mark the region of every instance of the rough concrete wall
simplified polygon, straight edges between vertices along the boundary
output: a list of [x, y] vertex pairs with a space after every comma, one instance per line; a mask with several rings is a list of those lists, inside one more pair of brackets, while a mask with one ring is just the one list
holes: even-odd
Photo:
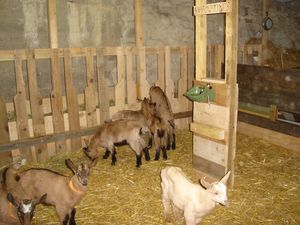
[[[87, 47], [131, 45], [135, 44], [134, 21], [134, 0], [57, 0], [58, 37], [59, 47]], [[0, 49], [37, 48], [48, 48], [47, 0], [0, 0]], [[195, 0], [144, 0], [143, 12], [144, 26], [144, 37], [145, 45], [152, 46], [168, 45], [172, 46], [183, 45], [194, 45], [194, 18], [192, 14], [192, 8]], [[274, 27], [269, 33], [269, 38], [278, 46], [288, 48], [300, 48], [300, 25], [299, 21], [300, 0], [294, 0], [287, 3], [280, 3], [275, 0], [271, 0], [271, 7], [269, 13], [274, 22]], [[239, 45], [243, 44], [252, 38], [256, 38], [261, 31], [262, 11], [262, 0], [239, 0]], [[0, 62], [0, 75], [5, 82], [0, 82], [1, 96], [10, 101], [15, 93], [15, 83], [13, 63]], [[208, 23], [208, 44], [224, 44], [224, 16], [220, 15], [209, 16]], [[50, 65], [49, 60], [38, 62], [38, 79], [44, 95], [49, 94], [51, 88]], [[85, 86], [85, 80], [81, 78], [86, 74], [83, 66], [85, 62], [81, 57], [73, 60], [74, 70], [74, 78], [75, 86], [81, 91]], [[111, 84], [116, 78], [116, 72], [112, 69], [116, 59], [107, 59], [106, 77], [110, 78]], [[175, 57], [173, 70], [177, 71], [179, 57]], [[146, 69], [149, 74], [155, 74], [155, 66]], [[178, 74], [174, 73], [174, 79], [178, 78]], [[150, 58], [150, 63], [154, 60]], [[154, 81], [153, 77], [149, 79]]]

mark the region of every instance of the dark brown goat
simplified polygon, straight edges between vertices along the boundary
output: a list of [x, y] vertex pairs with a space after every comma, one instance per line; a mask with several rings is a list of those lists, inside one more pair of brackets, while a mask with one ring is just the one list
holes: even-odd
[[142, 163], [142, 152], [144, 152], [146, 161], [150, 160], [149, 152], [148, 147], [148, 142], [144, 140], [151, 138], [150, 131], [147, 126], [141, 126], [137, 121], [129, 120], [119, 120], [115, 121], [112, 121], [102, 124], [96, 133], [91, 139], [89, 143], [85, 142], [87, 146], [83, 148], [84, 153], [92, 160], [98, 157], [98, 152], [97, 148], [102, 147], [106, 149], [103, 159], [107, 159], [112, 154], [112, 160], [111, 164], [114, 166], [117, 160], [115, 154], [115, 145], [120, 144], [127, 143], [132, 149], [136, 154], [136, 166], [139, 167]]
[[176, 148], [175, 124], [174, 117], [170, 103], [167, 97], [161, 88], [157, 86], [152, 86], [149, 91], [150, 100], [152, 103], [156, 103], [156, 112], [157, 116], [161, 118], [167, 125], [167, 149], [170, 149], [170, 145], [172, 145], [172, 149]]
[[141, 126], [148, 126], [152, 134], [152, 139], [154, 143], [154, 146], [156, 151], [155, 160], [158, 160], [160, 155], [160, 150], [162, 150], [164, 159], [167, 159], [166, 146], [166, 135], [165, 135], [167, 127], [163, 120], [160, 118], [156, 116], [155, 103], [151, 103], [149, 99], [145, 98], [141, 101], [141, 110], [136, 111], [130, 110], [123, 110], [116, 113], [112, 116], [112, 121], [121, 120], [119, 119], [133, 120], [137, 121]]

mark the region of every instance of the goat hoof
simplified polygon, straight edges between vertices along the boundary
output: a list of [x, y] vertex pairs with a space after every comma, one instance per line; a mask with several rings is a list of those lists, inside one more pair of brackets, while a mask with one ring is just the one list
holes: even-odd
[[158, 161], [159, 159], [159, 157], [155, 157], [155, 159], [153, 160]]
[[176, 148], [176, 144], [172, 144], [172, 150], [175, 150]]
[[150, 161], [150, 157], [148, 157], [144, 159], [147, 161]]
[[170, 150], [170, 145], [167, 145], [166, 148], [168, 150]]
[[167, 156], [162, 158], [165, 160], [169, 159], [168, 158]]

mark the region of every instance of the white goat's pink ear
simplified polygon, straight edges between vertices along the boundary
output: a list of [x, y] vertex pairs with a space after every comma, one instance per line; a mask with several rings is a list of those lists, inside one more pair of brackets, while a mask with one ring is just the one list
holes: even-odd
[[203, 177], [205, 178], [201, 178], [199, 181], [200, 185], [201, 185], [205, 188], [207, 189], [208, 188], [212, 185], [204, 179], [207, 177]]
[[218, 182], [224, 183], [222, 184], [226, 185], [228, 179], [231, 173], [231, 171], [229, 171], [229, 173], [228, 171], [226, 175], [224, 175], [224, 177]]

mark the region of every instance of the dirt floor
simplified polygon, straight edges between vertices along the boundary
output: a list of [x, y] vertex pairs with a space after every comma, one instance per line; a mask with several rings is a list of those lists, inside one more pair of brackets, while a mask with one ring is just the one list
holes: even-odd
[[[110, 160], [100, 160], [94, 169], [90, 178], [89, 191], [77, 207], [76, 221], [78, 225], [150, 225], [171, 224], [164, 222], [161, 203], [160, 170], [167, 165], [175, 165], [181, 167], [192, 180], [197, 181], [193, 174], [192, 166], [192, 134], [188, 131], [179, 131], [177, 137], [177, 150], [168, 152], [169, 160], [152, 161], [147, 162], [143, 160], [143, 164], [140, 169], [135, 168], [135, 157], [128, 147], [117, 148], [117, 166], [110, 166]], [[299, 157], [291, 155], [287, 150], [274, 146], [263, 141], [238, 134], [237, 142], [236, 169], [235, 187], [229, 190], [229, 207], [217, 206], [213, 212], [204, 218], [202, 224], [219, 224], [225, 225], [240, 224], [244, 225], [257, 224], [265, 225], [300, 224], [300, 162]], [[44, 164], [27, 165], [35, 167], [45, 167], [62, 173], [71, 175], [70, 171], [64, 166], [64, 159], [71, 158], [76, 164], [87, 160], [80, 150], [53, 157]], [[37, 209], [33, 224], [37, 225], [46, 224], [59, 224], [54, 208], [39, 205]], [[184, 224], [183, 219], [172, 223], [178, 225]], [[152, 159], [155, 153], [152, 149], [151, 153]]]

